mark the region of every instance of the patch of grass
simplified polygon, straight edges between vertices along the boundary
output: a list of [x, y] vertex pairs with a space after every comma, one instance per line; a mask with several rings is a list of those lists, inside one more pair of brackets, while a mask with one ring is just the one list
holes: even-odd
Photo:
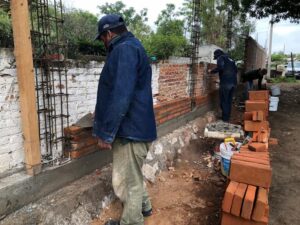
[[297, 83], [297, 81], [295, 77], [278, 77], [276, 78], [271, 78], [270, 81], [272, 83]]

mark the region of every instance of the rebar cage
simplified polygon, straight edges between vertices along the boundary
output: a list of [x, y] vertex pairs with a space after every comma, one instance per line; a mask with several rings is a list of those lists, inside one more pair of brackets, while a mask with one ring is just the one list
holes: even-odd
[[65, 143], [64, 128], [69, 126], [68, 84], [66, 62], [67, 46], [64, 37], [64, 32], [63, 5], [61, 0], [32, 0], [29, 2], [31, 21], [31, 33], [33, 49], [33, 54], [35, 70], [36, 89], [39, 129], [43, 164], [48, 164], [52, 162], [54, 164], [60, 164], [62, 157], [63, 147]]

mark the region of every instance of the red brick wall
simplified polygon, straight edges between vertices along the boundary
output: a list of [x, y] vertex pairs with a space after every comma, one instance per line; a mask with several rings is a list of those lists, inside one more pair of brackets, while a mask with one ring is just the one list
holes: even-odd
[[212, 75], [207, 72], [208, 69], [212, 69], [216, 67], [217, 66], [213, 64], [209, 64], [205, 65], [204, 63], [200, 63], [198, 66], [197, 71], [197, 75], [195, 81], [195, 97], [204, 96], [205, 96], [217, 90], [218, 85], [217, 87], [216, 83], [218, 79], [218, 74], [214, 74]]
[[[157, 125], [161, 124], [172, 119], [192, 111], [192, 99], [189, 95], [189, 79], [191, 79], [190, 74], [190, 64], [179, 64], [163, 63], [159, 65], [159, 76], [158, 81], [159, 91], [157, 95], [155, 96], [157, 100], [157, 104], [155, 106], [155, 112]], [[194, 95], [193, 95], [196, 105], [196, 107], [200, 107], [208, 103], [211, 95], [217, 90], [218, 85], [215, 84], [218, 79], [218, 75], [208, 75], [207, 70], [216, 67], [212, 64], [208, 64], [200, 63], [197, 68], [196, 75], [193, 79], [194, 81]]]
[[169, 120], [173, 119], [177, 117], [185, 114], [191, 111], [191, 100], [189, 97], [185, 97], [185, 98], [176, 99], [166, 102], [155, 105], [155, 116], [157, 125], [161, 124]]
[[246, 40], [246, 45], [245, 43], [246, 48], [245, 51], [245, 63], [244, 68], [245, 72], [249, 72], [248, 71], [260, 68], [265, 68], [266, 66], [266, 59], [267, 55], [265, 49], [258, 44], [253, 38], [249, 37]]
[[185, 64], [175, 64], [163, 63], [159, 65], [160, 69], [158, 82], [159, 84], [159, 94], [157, 98], [159, 102], [164, 102], [180, 98], [188, 97], [187, 87], [188, 83], [187, 81], [189, 70], [189, 65]]

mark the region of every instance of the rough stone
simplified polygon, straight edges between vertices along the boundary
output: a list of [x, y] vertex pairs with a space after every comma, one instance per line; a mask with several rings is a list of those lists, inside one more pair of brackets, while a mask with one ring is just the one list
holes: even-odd
[[156, 178], [155, 176], [157, 171], [155, 167], [154, 169], [154, 165], [153, 167], [148, 164], [145, 164], [143, 167], [143, 173], [145, 178], [152, 183], [155, 183], [155, 178]]
[[162, 144], [159, 143], [155, 145], [154, 149], [154, 153], [155, 155], [159, 155], [163, 153], [163, 148]]

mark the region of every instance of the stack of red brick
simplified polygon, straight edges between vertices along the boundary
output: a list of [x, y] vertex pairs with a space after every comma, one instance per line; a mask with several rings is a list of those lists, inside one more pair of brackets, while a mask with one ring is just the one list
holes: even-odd
[[268, 149], [269, 145], [270, 129], [268, 120], [269, 96], [269, 91], [251, 91], [249, 94], [249, 99], [246, 103], [246, 111], [244, 115], [244, 129], [248, 132], [252, 132], [252, 138], [247, 145], [241, 147], [240, 151], [232, 156], [229, 176], [230, 182], [224, 196], [222, 208], [222, 225], [268, 225], [269, 213], [268, 194], [271, 183], [272, 169], [271, 170], [270, 159]]
[[97, 151], [97, 140], [96, 138], [92, 136], [92, 128], [83, 128], [76, 126], [71, 126], [64, 129], [64, 133], [67, 140], [66, 145], [64, 149], [64, 154], [66, 157], [70, 157], [73, 159], [79, 158], [95, 151]]
[[155, 111], [155, 116], [157, 125], [163, 124], [164, 123], [175, 118], [185, 114], [191, 111], [191, 100], [189, 97], [185, 97], [187, 98], [178, 99], [167, 102], [160, 104], [155, 105], [154, 109]]

